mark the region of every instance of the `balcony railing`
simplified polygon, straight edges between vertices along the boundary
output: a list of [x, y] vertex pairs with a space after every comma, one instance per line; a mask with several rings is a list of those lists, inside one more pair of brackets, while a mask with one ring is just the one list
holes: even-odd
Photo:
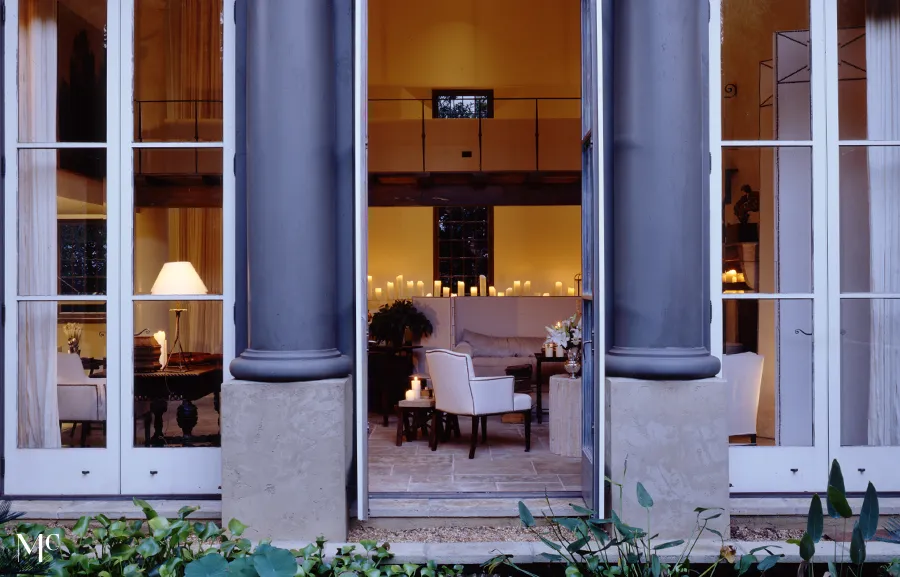
[[434, 118], [432, 99], [370, 99], [368, 105], [368, 171], [378, 173], [524, 171], [578, 171], [581, 163], [581, 101], [577, 98], [494, 98], [492, 118]]

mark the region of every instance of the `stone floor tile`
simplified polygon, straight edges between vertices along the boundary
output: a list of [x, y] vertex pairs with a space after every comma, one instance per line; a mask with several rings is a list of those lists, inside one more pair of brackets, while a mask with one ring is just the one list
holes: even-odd
[[410, 474], [401, 474], [399, 475], [370, 475], [369, 480], [370, 486], [377, 486], [379, 491], [388, 492], [406, 492], [410, 486]]

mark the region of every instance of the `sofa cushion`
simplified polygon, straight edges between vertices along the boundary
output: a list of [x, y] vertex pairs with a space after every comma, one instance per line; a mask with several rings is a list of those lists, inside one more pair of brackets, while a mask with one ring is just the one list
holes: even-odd
[[542, 337], [510, 337], [507, 339], [509, 348], [514, 352], [516, 357], [529, 357], [540, 351], [546, 339]]
[[516, 356], [514, 352], [510, 350], [507, 338], [490, 336], [466, 330], [464, 329], [461, 340], [471, 345], [473, 350], [472, 357], [511, 357]]

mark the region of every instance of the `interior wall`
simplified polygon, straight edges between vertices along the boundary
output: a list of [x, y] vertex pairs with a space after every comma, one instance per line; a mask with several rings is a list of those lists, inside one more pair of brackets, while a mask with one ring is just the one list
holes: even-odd
[[386, 283], [394, 281], [398, 275], [403, 275], [406, 281], [423, 281], [426, 286], [425, 293], [432, 292], [434, 276], [434, 218], [433, 207], [369, 207], [368, 212], [368, 274], [373, 277], [373, 286], [382, 288], [386, 297]]

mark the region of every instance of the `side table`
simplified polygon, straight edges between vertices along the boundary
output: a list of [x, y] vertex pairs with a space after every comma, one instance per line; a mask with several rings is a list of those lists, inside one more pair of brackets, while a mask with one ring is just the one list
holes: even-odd
[[581, 455], [582, 435], [582, 381], [580, 377], [573, 379], [566, 375], [555, 375], [550, 378], [550, 421], [549, 425], [550, 453], [568, 457], [577, 457]]
[[543, 381], [542, 376], [542, 364], [547, 363], [562, 363], [566, 362], [566, 358], [564, 356], [560, 357], [547, 357], [541, 352], [534, 354], [536, 361], [536, 372], [537, 394], [536, 398], [538, 423], [541, 424], [543, 421], [543, 411], [542, 388]]
[[418, 430], [422, 431], [423, 438], [429, 439], [429, 420], [434, 407], [434, 398], [430, 399], [406, 400], [399, 401], [396, 407], [396, 411], [398, 419], [396, 442], [396, 446], [401, 446], [404, 434], [408, 442], [416, 440]]

